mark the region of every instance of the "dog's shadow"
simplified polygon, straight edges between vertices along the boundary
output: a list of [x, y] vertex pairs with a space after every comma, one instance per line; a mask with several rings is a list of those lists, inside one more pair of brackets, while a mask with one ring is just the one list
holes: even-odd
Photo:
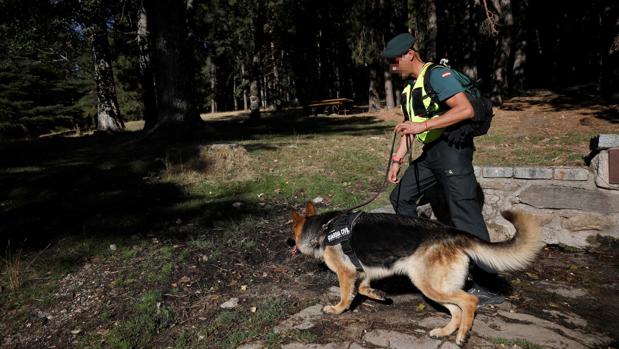
[[[397, 296], [411, 294], [419, 294], [424, 300], [424, 301], [437, 311], [449, 314], [449, 311], [442, 305], [427, 297], [414, 286], [408, 277], [400, 275], [396, 275], [384, 279], [373, 281], [371, 285], [374, 288], [383, 291], [386, 295]], [[505, 278], [492, 274], [488, 274], [477, 268], [472, 270], [471, 275], [484, 287], [494, 292], [506, 295], [511, 295], [513, 291], [511, 284]], [[357, 293], [350, 306], [351, 311], [367, 300], [384, 305], [393, 305], [393, 299], [386, 296], [384, 300], [376, 300]], [[471, 286], [471, 280], [468, 280], [465, 286], [467, 288]]]
[[[378, 280], [372, 282], [372, 287], [382, 291], [387, 295], [395, 296], [411, 294], [419, 294], [425, 301], [427, 303], [437, 311], [449, 313], [445, 307], [438, 303], [428, 298], [419, 291], [412, 283], [409, 278], [405, 276], [396, 275], [384, 279]], [[384, 300], [380, 300], [372, 299], [366, 296], [357, 293], [354, 298], [350, 306], [350, 311], [354, 310], [366, 301], [371, 301], [383, 305], [393, 305], [393, 299], [386, 296]]]

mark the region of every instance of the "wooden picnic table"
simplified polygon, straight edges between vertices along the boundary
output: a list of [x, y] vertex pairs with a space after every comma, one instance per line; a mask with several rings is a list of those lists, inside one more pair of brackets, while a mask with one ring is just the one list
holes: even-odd
[[308, 105], [312, 110], [312, 114], [316, 115], [320, 109], [324, 110], [324, 114], [339, 114], [343, 112], [345, 116], [352, 106], [353, 100], [346, 98], [336, 98], [332, 99], [328, 99], [313, 101]]

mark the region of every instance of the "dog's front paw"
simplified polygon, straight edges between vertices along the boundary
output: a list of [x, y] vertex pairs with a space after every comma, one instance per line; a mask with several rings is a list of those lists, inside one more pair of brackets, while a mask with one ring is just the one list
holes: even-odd
[[344, 309], [334, 306], [329, 305], [324, 307], [323, 306], [322, 310], [324, 313], [337, 315], [341, 314], [344, 310]]
[[431, 338], [436, 338], [434, 339], [445, 336], [443, 333], [443, 329], [441, 328], [433, 328], [435, 329], [431, 330], [429, 334]]

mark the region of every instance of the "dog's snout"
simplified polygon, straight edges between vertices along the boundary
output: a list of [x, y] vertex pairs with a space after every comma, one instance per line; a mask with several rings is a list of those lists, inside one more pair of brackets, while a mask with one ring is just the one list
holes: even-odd
[[296, 244], [295, 240], [291, 238], [288, 238], [286, 242], [289, 247], [294, 247]]

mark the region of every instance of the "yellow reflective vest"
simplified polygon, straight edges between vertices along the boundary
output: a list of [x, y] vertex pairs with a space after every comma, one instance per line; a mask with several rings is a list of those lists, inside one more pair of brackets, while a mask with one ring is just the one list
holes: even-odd
[[[424, 78], [427, 69], [432, 63], [426, 63], [422, 69], [413, 86], [409, 84], [404, 88], [403, 93], [405, 96], [406, 103], [401, 107], [406, 109], [405, 115], [410, 115], [410, 122], [418, 122], [422, 123], [425, 122], [431, 118], [438, 116], [439, 107], [438, 103], [433, 102], [431, 97], [426, 92], [424, 84]], [[427, 144], [432, 142], [439, 138], [445, 129], [443, 128], [426, 131], [416, 135], [416, 139], [422, 143]], [[413, 106], [413, 99], [411, 94], [416, 89], [421, 89], [421, 94], [417, 93], [414, 95], [421, 96], [425, 109], [427, 112], [415, 114]], [[427, 117], [426, 114], [428, 114], [432, 117]]]

